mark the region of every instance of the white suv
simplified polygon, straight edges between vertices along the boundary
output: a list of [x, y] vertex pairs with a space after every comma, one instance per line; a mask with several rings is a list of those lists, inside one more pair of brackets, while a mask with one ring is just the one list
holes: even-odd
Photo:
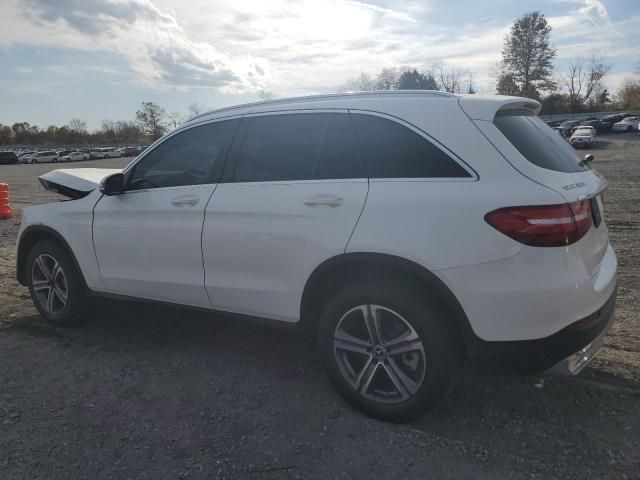
[[90, 316], [89, 295], [145, 299], [297, 323], [315, 336], [330, 378], [346, 399], [371, 416], [395, 420], [412, 418], [435, 407], [449, 392], [462, 362], [506, 366], [529, 372], [551, 368], [575, 374], [594, 356], [613, 320], [617, 263], [602, 216], [604, 180], [537, 116], [540, 104], [524, 98], [410, 91], [326, 96], [270, 101], [214, 111], [198, 117], [162, 138], [121, 171], [96, 169], [57, 170], [41, 176], [42, 185], [76, 200], [25, 208], [19, 235], [17, 277], [28, 288], [41, 315], [58, 326], [78, 324]]

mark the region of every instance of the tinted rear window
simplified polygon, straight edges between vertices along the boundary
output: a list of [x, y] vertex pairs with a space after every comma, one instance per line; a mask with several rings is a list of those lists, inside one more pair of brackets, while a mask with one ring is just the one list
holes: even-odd
[[530, 162], [540, 167], [566, 173], [583, 171], [587, 168], [580, 165], [581, 159], [570, 144], [538, 117], [532, 115], [528, 112], [516, 110], [498, 112], [494, 119], [494, 124], [517, 150]]
[[367, 164], [370, 178], [445, 178], [470, 177], [471, 175], [446, 153], [428, 140], [410, 129], [394, 121], [377, 116], [362, 114], [352, 114], [361, 148]]

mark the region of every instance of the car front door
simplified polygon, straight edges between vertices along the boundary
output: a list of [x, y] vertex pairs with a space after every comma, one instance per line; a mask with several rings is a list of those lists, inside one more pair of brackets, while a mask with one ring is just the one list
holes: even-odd
[[125, 190], [122, 194], [101, 197], [94, 210], [94, 245], [105, 292], [209, 308], [211, 304], [204, 286], [204, 274], [202, 260], [201, 237], [205, 208], [215, 188], [239, 120], [231, 119], [186, 128], [175, 133], [149, 151], [125, 173]]
[[244, 116], [222, 178], [206, 210], [203, 238], [203, 256], [206, 288], [216, 309], [291, 321], [299, 319], [300, 299], [308, 276], [324, 260], [343, 253], [363, 208], [368, 188], [368, 181], [351, 121], [346, 111], [316, 112], [307, 111]]

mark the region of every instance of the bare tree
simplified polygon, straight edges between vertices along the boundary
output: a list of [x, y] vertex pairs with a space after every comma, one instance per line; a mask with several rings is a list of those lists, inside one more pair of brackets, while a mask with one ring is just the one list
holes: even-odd
[[87, 126], [86, 122], [78, 118], [74, 118], [69, 121], [68, 129], [71, 133], [73, 143], [81, 143], [82, 139], [87, 133]]
[[187, 111], [187, 116], [186, 114], [187, 119], [190, 119], [195, 117], [199, 115], [204, 112], [205, 109], [206, 108], [197, 102], [193, 102], [188, 106]]
[[459, 68], [456, 65], [440, 62], [433, 65], [434, 76], [438, 84], [438, 89], [451, 93], [462, 93], [468, 91], [470, 76], [470, 71]]
[[568, 65], [567, 72], [560, 75], [563, 85], [567, 91], [569, 103], [572, 111], [577, 112], [581, 111], [595, 93], [601, 90], [602, 84], [602, 80], [605, 76], [610, 68], [610, 66], [604, 64], [602, 58], [592, 55], [588, 60], [583, 57], [578, 57], [572, 60]]
[[624, 109], [636, 110], [640, 108], [640, 81], [629, 78], [625, 80], [616, 93], [615, 98], [620, 107]]
[[74, 118], [69, 121], [68, 127], [70, 131], [80, 134], [83, 134], [87, 132], [87, 126], [86, 122], [82, 120], [77, 118]]
[[396, 68], [383, 68], [376, 78], [375, 83], [375, 90], [394, 90], [398, 89], [401, 72]]
[[272, 91], [264, 89], [262, 89], [257, 92], [258, 97], [262, 100], [265, 101], [271, 100], [276, 98], [276, 96]]
[[372, 91], [376, 90], [376, 84], [375, 80], [371, 78], [372, 77], [363, 71], [359, 76], [348, 80], [347, 81], [343, 90], [348, 92], [365, 91]]
[[152, 102], [142, 102], [142, 109], [136, 112], [136, 121], [144, 133], [149, 136], [154, 140], [160, 138], [166, 130], [165, 122], [166, 112], [162, 107]]
[[184, 118], [181, 113], [175, 112], [173, 112], [168, 114], [168, 123], [171, 128], [176, 128], [184, 122]]

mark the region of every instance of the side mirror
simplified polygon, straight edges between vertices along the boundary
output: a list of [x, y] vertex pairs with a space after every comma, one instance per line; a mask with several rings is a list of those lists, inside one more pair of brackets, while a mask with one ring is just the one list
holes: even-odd
[[592, 154], [587, 154], [586, 156], [585, 154], [584, 160], [579, 163], [580, 166], [587, 166], [593, 161], [594, 157]]
[[100, 183], [99, 189], [103, 194], [108, 196], [117, 195], [122, 193], [124, 189], [124, 175], [121, 173], [116, 173], [111, 175], [104, 178]]

